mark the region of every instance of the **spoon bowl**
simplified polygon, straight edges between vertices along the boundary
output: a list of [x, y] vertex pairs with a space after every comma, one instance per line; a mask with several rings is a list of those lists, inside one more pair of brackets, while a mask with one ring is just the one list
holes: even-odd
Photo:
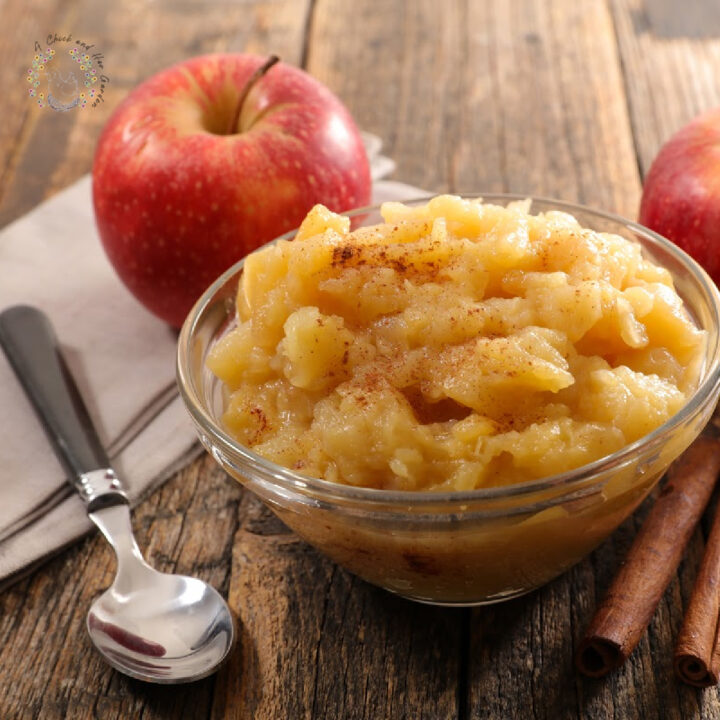
[[157, 573], [152, 585], [127, 595], [119, 593], [113, 585], [93, 603], [87, 617], [87, 628], [93, 644], [112, 666], [126, 674], [142, 680], [167, 683], [182, 682], [188, 677], [200, 679], [213, 672], [226, 657], [232, 647], [232, 633], [231, 620], [225, 612], [223, 599], [210, 586], [195, 578]]
[[234, 637], [233, 618], [225, 601], [215, 589], [197, 578], [159, 572], [145, 563], [130, 534], [126, 507], [120, 505], [102, 510], [92, 518], [114, 547], [118, 558], [118, 571], [112, 585], [93, 602], [87, 617], [87, 627], [92, 643], [111, 665], [122, 672], [138, 679], [159, 683], [175, 683], [201, 679], [214, 671], [226, 659], [232, 648]]

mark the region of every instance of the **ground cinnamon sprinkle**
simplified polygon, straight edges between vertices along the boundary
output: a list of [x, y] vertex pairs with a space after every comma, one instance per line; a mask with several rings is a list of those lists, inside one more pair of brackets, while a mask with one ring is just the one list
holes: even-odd
[[[225, 421], [237, 439], [268, 459], [290, 464], [303, 457], [307, 475], [378, 488], [409, 490], [462, 490], [513, 484], [562, 473], [611, 454], [660, 425], [682, 407], [698, 378], [692, 353], [700, 354], [704, 335], [689, 318], [681, 318], [661, 298], [678, 298], [667, 273], [643, 257], [639, 247], [618, 235], [583, 231], [570, 214], [532, 215], [525, 201], [504, 207], [442, 195], [415, 209], [391, 203], [383, 207], [385, 222], [351, 231], [349, 220], [318, 206], [309, 214], [292, 242], [279, 242], [246, 258], [239, 294], [239, 323], [207, 358], [209, 367], [230, 389]], [[648, 303], [655, 304], [646, 339], [637, 328], [643, 325]], [[262, 408], [268, 427], [262, 433], [250, 407]], [[625, 296], [627, 286], [642, 290]], [[637, 482], [629, 472], [622, 482]]]

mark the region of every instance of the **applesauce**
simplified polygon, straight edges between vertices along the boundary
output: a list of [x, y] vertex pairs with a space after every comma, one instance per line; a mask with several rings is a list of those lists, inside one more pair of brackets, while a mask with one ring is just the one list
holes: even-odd
[[237, 299], [238, 324], [213, 346], [206, 363], [227, 389], [223, 423], [233, 437], [262, 456], [300, 473], [342, 484], [390, 490], [461, 491], [509, 485], [563, 473], [609, 455], [644, 436], [675, 415], [695, 389], [702, 362], [705, 337], [689, 317], [667, 271], [643, 256], [639, 246], [623, 237], [583, 228], [572, 215], [556, 210], [531, 215], [528, 202], [511, 202], [507, 207], [446, 195], [417, 208], [389, 202], [382, 206], [383, 223], [350, 231], [350, 220], [316, 205], [292, 241], [282, 240], [245, 258]]

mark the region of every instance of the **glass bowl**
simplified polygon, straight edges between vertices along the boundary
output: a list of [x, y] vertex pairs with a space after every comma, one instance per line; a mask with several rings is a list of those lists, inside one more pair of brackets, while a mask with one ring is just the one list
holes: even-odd
[[[705, 358], [698, 387], [683, 409], [654, 431], [610, 456], [563, 474], [509, 486], [458, 492], [391, 491], [347, 486], [305, 476], [264, 459], [232, 438], [222, 427], [223, 396], [221, 384], [206, 367], [205, 360], [211, 345], [235, 323], [235, 301], [243, 261], [230, 268], [203, 294], [190, 313], [179, 335], [177, 374], [180, 391], [203, 445], [230, 475], [252, 491], [297, 534], [340, 565], [368, 581], [412, 600], [445, 605], [478, 605], [512, 598], [545, 584], [585, 557], [637, 508], [676, 457], [696, 438], [713, 413], [720, 387], [720, 293], [704, 271], [691, 258], [667, 240], [641, 226], [609, 214], [554, 200], [533, 199], [531, 211], [563, 210], [574, 215], [582, 225], [599, 231], [616, 233], [639, 242], [648, 256], [671, 271], [678, 291], [698, 326], [707, 331]], [[355, 226], [381, 222], [377, 207], [349, 212]], [[525, 197], [510, 195], [483, 195], [487, 202], [502, 204]], [[407, 204], [424, 204], [428, 197]]]

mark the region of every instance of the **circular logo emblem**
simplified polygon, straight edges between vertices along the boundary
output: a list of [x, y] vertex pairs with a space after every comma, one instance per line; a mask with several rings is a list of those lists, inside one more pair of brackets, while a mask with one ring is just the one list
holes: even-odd
[[35, 99], [40, 108], [47, 106], [57, 111], [67, 111], [76, 107], [84, 108], [95, 100], [98, 95], [97, 85], [99, 78], [90, 55], [75, 46], [64, 52], [57, 53], [53, 48], [47, 47], [43, 50], [37, 51], [27, 74], [29, 96]]

